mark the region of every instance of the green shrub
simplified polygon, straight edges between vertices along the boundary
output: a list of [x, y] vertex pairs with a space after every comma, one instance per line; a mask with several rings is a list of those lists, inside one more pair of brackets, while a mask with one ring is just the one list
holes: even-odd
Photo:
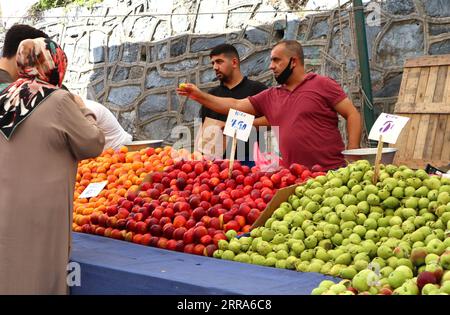
[[92, 7], [94, 4], [102, 2], [102, 0], [40, 0], [35, 6], [34, 10], [45, 10], [58, 7], [64, 7], [68, 5], [73, 3], [80, 6], [85, 6]]

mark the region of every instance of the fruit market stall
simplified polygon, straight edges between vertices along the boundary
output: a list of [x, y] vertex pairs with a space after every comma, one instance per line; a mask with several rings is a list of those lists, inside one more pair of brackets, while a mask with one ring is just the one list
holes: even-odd
[[[143, 149], [138, 152], [128, 152], [125, 148], [118, 152], [106, 153], [97, 159], [80, 163], [76, 186], [73, 231], [96, 235], [75, 234], [73, 260], [82, 263], [83, 288], [74, 288], [73, 293], [105, 293], [114, 290], [156, 292], [153, 286], [163, 286], [166, 293], [178, 292], [256, 294], [284, 294], [286, 286], [294, 294], [448, 294], [450, 267], [450, 179], [429, 174], [423, 169], [411, 169], [404, 165], [380, 165], [378, 172], [367, 160], [361, 160], [334, 171], [322, 172], [319, 165], [310, 170], [297, 163], [270, 173], [233, 163], [233, 172], [229, 172], [230, 161], [208, 161], [201, 158], [189, 160], [189, 152], [174, 152], [171, 148]], [[109, 183], [97, 198], [77, 198], [89, 182], [105, 180]], [[337, 284], [332, 281], [318, 281], [319, 274], [344, 279]], [[185, 154], [182, 160], [171, 160]]]
[[80, 263], [81, 269], [80, 287], [71, 287], [71, 294], [161, 294], [199, 295], [218, 294], [255, 295], [273, 295], [308, 294], [323, 280], [330, 280], [337, 281], [337, 279], [317, 273], [296, 273], [291, 271], [221, 260], [132, 244], [112, 239], [79, 233], [73, 233], [72, 261]]

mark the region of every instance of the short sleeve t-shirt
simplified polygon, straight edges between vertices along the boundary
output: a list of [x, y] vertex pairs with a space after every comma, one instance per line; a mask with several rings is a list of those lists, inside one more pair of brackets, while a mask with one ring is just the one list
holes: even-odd
[[[260, 82], [251, 80], [246, 77], [245, 76], [240, 83], [231, 89], [222, 84], [209, 90], [209, 94], [220, 97], [229, 97], [237, 99], [243, 99], [249, 97], [247, 96], [255, 95], [268, 88], [267, 86]], [[257, 127], [256, 132], [252, 132], [247, 142], [237, 141], [238, 149], [244, 148], [245, 151], [243, 156], [237, 151], [235, 155], [236, 161], [241, 157], [246, 161], [253, 161], [253, 146], [255, 141], [261, 141]], [[202, 122], [207, 117], [226, 122], [227, 116], [213, 111], [205, 107], [201, 107], [201, 114]], [[231, 152], [231, 143], [230, 141], [227, 151]], [[226, 151], [223, 156], [226, 157]]]
[[115, 117], [106, 107], [101, 104], [91, 100], [84, 99], [86, 107], [94, 113], [96, 117], [96, 123], [100, 130], [104, 133], [105, 139], [105, 144], [104, 149], [112, 148], [115, 150], [121, 148], [119, 147], [132, 143], [132, 135], [129, 134], [124, 130]]
[[279, 126], [279, 145], [285, 167], [295, 163], [299, 163], [311, 167], [315, 164], [319, 164], [326, 169], [338, 168], [346, 163], [341, 153], [344, 149], [344, 144], [338, 128], [338, 115], [334, 107], [348, 96], [345, 93], [337, 82], [330, 78], [313, 73], [308, 73], [302, 83], [291, 92], [282, 86], [273, 87], [249, 98], [249, 99], [258, 114], [265, 115], [271, 126]]

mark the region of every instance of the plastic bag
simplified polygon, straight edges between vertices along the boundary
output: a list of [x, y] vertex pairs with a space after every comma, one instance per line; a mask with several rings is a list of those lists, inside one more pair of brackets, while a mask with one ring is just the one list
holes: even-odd
[[270, 152], [260, 152], [258, 142], [254, 142], [254, 157], [255, 165], [259, 167], [261, 171], [266, 172], [271, 172], [279, 170], [281, 168], [282, 160], [277, 154]]

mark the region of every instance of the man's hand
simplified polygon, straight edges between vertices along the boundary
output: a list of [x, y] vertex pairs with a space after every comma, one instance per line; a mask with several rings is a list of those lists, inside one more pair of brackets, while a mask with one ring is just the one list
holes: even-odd
[[181, 83], [177, 89], [178, 90], [176, 90], [179, 95], [188, 97], [194, 100], [199, 100], [200, 96], [203, 92], [195, 85], [190, 83]]

